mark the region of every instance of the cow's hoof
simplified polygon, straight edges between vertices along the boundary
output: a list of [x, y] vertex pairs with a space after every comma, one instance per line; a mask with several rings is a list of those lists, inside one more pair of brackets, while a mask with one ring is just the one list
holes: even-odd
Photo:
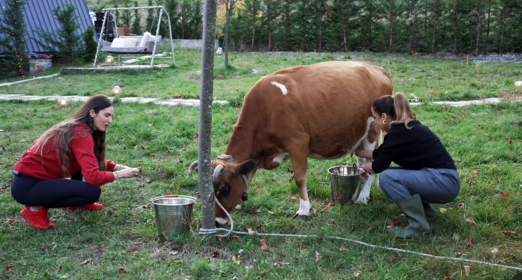
[[355, 204], [360, 204], [367, 205], [369, 200], [371, 199], [369, 197], [365, 197], [363, 198], [358, 198], [355, 202]]
[[298, 213], [296, 213], [292, 218], [292, 219], [303, 220], [308, 220], [306, 219], [310, 216], [306, 215], [301, 215]]

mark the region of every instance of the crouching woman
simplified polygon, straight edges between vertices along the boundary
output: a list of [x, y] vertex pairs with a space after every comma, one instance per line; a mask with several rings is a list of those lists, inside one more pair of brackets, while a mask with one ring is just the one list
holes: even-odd
[[139, 169], [122, 166], [105, 159], [106, 147], [106, 129], [112, 123], [113, 107], [110, 99], [102, 95], [97, 95], [88, 99], [77, 112], [67, 119], [53, 126], [42, 135], [29, 150], [24, 153], [19, 162], [15, 164], [11, 192], [14, 199], [25, 206], [21, 211], [21, 215], [32, 227], [40, 229], [56, 228], [54, 224], [49, 221], [48, 212], [49, 208], [65, 208], [70, 211], [79, 210], [98, 211], [103, 209], [103, 205], [97, 202], [101, 193], [101, 186], [120, 178], [129, 178], [138, 175]]
[[[430, 203], [440, 204], [447, 203], [455, 199], [460, 190], [460, 180], [453, 160], [437, 136], [427, 127], [420, 122], [416, 120], [406, 97], [399, 92], [392, 96], [384, 96], [375, 101], [371, 110], [376, 125], [386, 134], [382, 145], [374, 151], [366, 150], [356, 150], [355, 155], [375, 160], [371, 163], [365, 164], [360, 170], [361, 177], [365, 178], [369, 174], [380, 173], [379, 182], [381, 188], [388, 199], [397, 204], [409, 221], [409, 225], [405, 227], [399, 227], [394, 229], [396, 236], [402, 238], [410, 238], [420, 234], [431, 234], [431, 228], [427, 220], [437, 218], [438, 214], [430, 205]], [[392, 162], [396, 163], [401, 168], [389, 168]]]

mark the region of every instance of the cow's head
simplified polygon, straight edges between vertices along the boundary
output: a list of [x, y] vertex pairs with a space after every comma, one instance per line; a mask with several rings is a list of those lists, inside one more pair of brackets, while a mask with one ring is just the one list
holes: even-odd
[[[254, 171], [256, 165], [254, 160], [248, 160], [239, 164], [232, 160], [220, 159], [211, 161], [211, 166], [213, 170], [212, 178], [214, 191], [216, 198], [226, 211], [230, 212], [236, 208], [236, 206], [241, 204], [248, 199], [247, 188], [248, 178], [248, 174]], [[224, 211], [216, 204], [215, 213], [215, 218], [216, 222], [222, 225], [229, 222], [228, 218]], [[196, 160], [189, 168], [189, 175], [192, 179], [192, 173], [198, 164]]]

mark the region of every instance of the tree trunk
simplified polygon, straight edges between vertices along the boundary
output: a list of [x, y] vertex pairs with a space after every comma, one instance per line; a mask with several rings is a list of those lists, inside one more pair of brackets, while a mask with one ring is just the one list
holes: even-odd
[[482, 0], [480, 0], [478, 4], [479, 6], [477, 10], [477, 14], [478, 18], [477, 19], [476, 38], [476, 42], [475, 55], [477, 55], [479, 54], [481, 38], [482, 27], [483, 9], [483, 4]]
[[[213, 91], [214, 46], [216, 19], [216, 0], [205, 0], [204, 19], [203, 42], [202, 70], [200, 99], [199, 128], [199, 146], [198, 161], [199, 191], [201, 199], [201, 214], [202, 228], [209, 229], [215, 229], [215, 197], [213, 194], [212, 169], [210, 164], [211, 158], [212, 113]], [[217, 238], [214, 236], [209, 240], [213, 243], [217, 242]]]
[[437, 16], [438, 0], [435, 0], [434, 2], [433, 13], [432, 19], [433, 17], [432, 25], [433, 23], [432, 30], [432, 53], [435, 54], [436, 54], [437, 49], [436, 48], [436, 44], [437, 26], [438, 22], [437, 21]]

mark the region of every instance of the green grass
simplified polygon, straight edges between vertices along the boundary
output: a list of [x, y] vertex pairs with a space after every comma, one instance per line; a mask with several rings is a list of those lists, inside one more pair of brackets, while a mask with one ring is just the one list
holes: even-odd
[[[213, 244], [197, 233], [201, 223], [200, 201], [194, 207], [193, 232], [171, 242], [160, 241], [150, 198], [167, 194], [195, 195], [199, 185], [187, 177], [187, 168], [198, 156], [198, 108], [163, 106], [116, 102], [114, 121], [108, 131], [108, 158], [123, 164], [143, 169], [141, 177], [122, 180], [105, 185], [100, 200], [107, 208], [97, 213], [71, 213], [52, 208], [48, 214], [58, 229], [47, 231], [34, 230], [19, 215], [22, 206], [12, 199], [9, 188], [14, 163], [41, 133], [79, 108], [80, 102], [64, 108], [51, 101], [0, 101], [1, 112], [0, 118], [0, 231], [0, 279], [233, 279], [350, 279], [359, 271], [359, 279], [442, 279], [446, 276], [456, 279], [512, 279], [516, 271], [478, 264], [431, 258], [367, 247], [331, 237], [349, 238], [381, 246], [392, 247], [441, 256], [466, 258], [522, 268], [521, 240], [519, 235], [505, 235], [503, 231], [521, 232], [522, 198], [522, 128], [517, 125], [521, 120], [522, 102], [464, 107], [437, 106], [425, 104], [413, 107], [418, 118], [438, 134], [455, 160], [461, 177], [462, 189], [456, 201], [435, 207], [442, 217], [432, 222], [433, 235], [409, 240], [398, 240], [386, 231], [387, 220], [404, 220], [397, 206], [388, 201], [380, 189], [373, 187], [369, 205], [337, 206], [323, 213], [324, 201], [330, 198], [330, 182], [326, 171], [329, 167], [354, 162], [354, 158], [325, 161], [309, 160], [309, 196], [317, 214], [304, 221], [290, 219], [300, 205], [290, 197], [300, 195], [287, 170], [292, 167], [288, 161], [274, 171], [259, 170], [254, 178], [246, 209], [233, 212], [235, 230], [244, 232], [248, 226], [259, 233], [281, 233], [316, 236], [308, 238], [233, 234]], [[481, 64], [478, 73], [475, 66], [460, 62], [357, 53], [350, 56], [380, 64], [392, 73], [396, 91], [415, 94], [423, 100], [445, 100], [443, 95], [430, 95], [428, 88], [440, 93], [460, 87], [470, 89], [472, 81], [479, 86], [470, 98], [497, 96], [505, 92], [518, 95], [512, 84], [520, 78], [515, 70], [520, 65], [502, 64]], [[198, 97], [200, 79], [192, 76], [200, 68], [198, 52], [180, 53], [177, 67], [151, 72], [128, 72], [85, 75], [60, 75], [62, 79], [41, 80], [0, 88], [9, 92], [36, 95], [54, 95], [107, 93], [117, 82], [124, 90], [121, 96], [172, 97]], [[231, 54], [233, 70], [226, 71], [216, 62], [215, 98], [233, 101], [230, 105], [213, 106], [212, 158], [224, 152], [240, 109], [240, 99], [259, 77], [284, 67], [334, 59], [338, 55], [286, 54]], [[260, 239], [265, 239], [269, 250], [260, 249]], [[466, 278], [464, 265], [470, 265], [470, 275]], [[471, 216], [476, 224], [470, 225], [465, 221]], [[250, 214], [251, 207], [258, 209], [260, 213]], [[502, 196], [499, 192], [509, 192], [509, 197]]]
[[[416, 98], [422, 102], [450, 100], [469, 100], [494, 97], [503, 97], [522, 94], [522, 87], [514, 87], [514, 82], [522, 79], [519, 64], [499, 63], [486, 63], [476, 64], [453, 60], [431, 59], [392, 55], [361, 53], [342, 54], [290, 53], [230, 53], [230, 69], [224, 69], [224, 56], [216, 56], [214, 64], [214, 96], [219, 99], [233, 101], [246, 94], [255, 82], [261, 77], [281, 69], [297, 65], [302, 65], [331, 60], [364, 60], [382, 66], [391, 73], [395, 92], [402, 92], [412, 99]], [[148, 71], [122, 71], [109, 73], [104, 72], [87, 74], [70, 74], [41, 80], [36, 83], [22, 83], [6, 87], [0, 87], [0, 93], [9, 94], [53, 95], [89, 95], [100, 94], [112, 95], [111, 90], [116, 85], [122, 87], [121, 97], [153, 97], [165, 99], [172, 98], [200, 98], [201, 52], [197, 50], [175, 49], [176, 63], [173, 67]], [[155, 59], [155, 64], [169, 63], [169, 59]], [[141, 62], [147, 64], [151, 61], [145, 60]], [[169, 49], [163, 45], [163, 50]]]

